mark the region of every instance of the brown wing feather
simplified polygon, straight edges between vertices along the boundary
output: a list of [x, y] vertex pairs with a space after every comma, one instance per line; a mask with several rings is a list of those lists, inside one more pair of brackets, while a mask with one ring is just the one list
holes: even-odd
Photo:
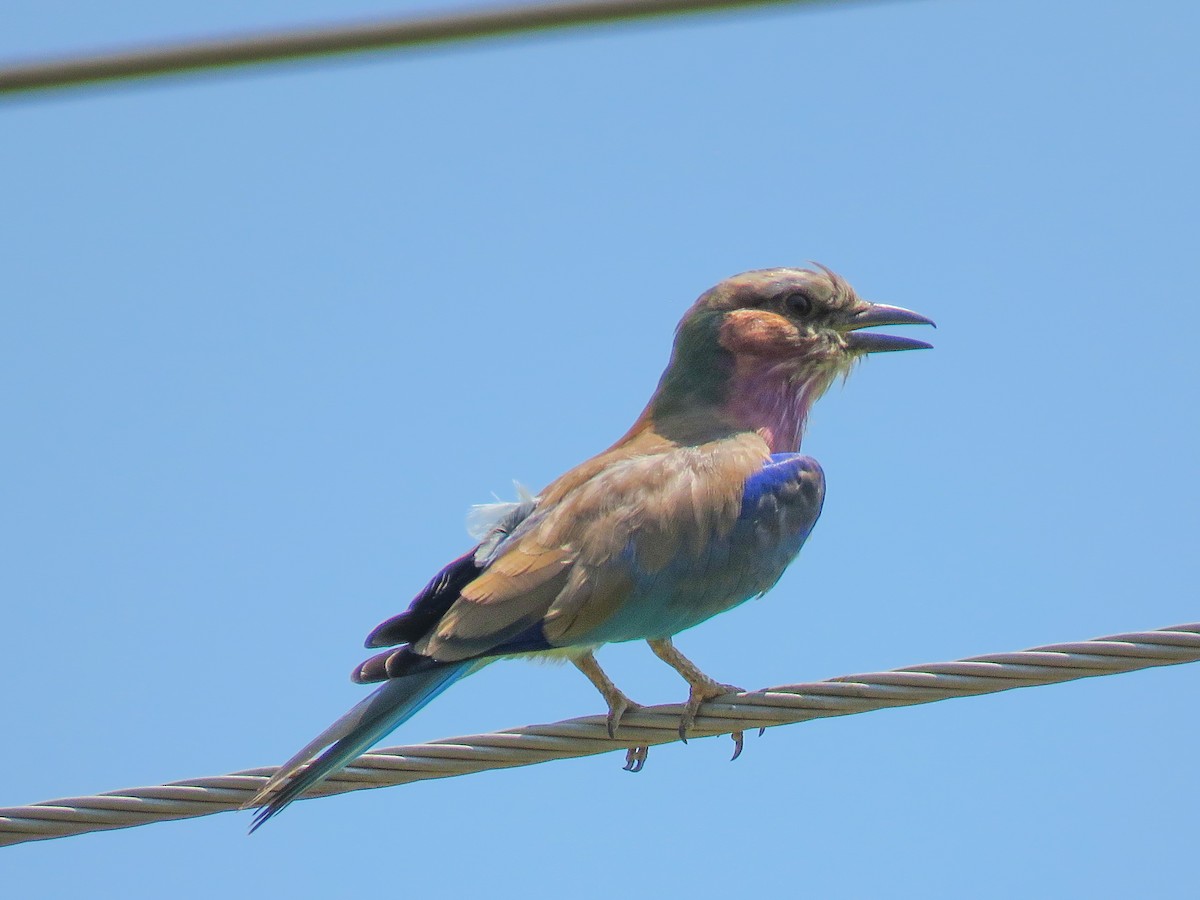
[[546, 489], [538, 507], [544, 514], [526, 535], [517, 535], [481, 575], [465, 587], [432, 633], [413, 647], [417, 652], [448, 662], [483, 654], [543, 620], [547, 638], [558, 647], [568, 645], [613, 614], [628, 596], [633, 581], [626, 552], [631, 546], [639, 571], [653, 575], [684, 552], [699, 558], [714, 537], [727, 534], [737, 520], [745, 478], [759, 468], [770, 453], [764, 440], [755, 434], [745, 432], [700, 445], [680, 446], [654, 435], [614, 448], [572, 470]]
[[413, 647], [416, 651], [442, 661], [454, 661], [476, 656], [516, 636], [541, 619], [567, 581], [572, 555], [562, 550], [552, 551], [526, 539], [494, 561], [486, 572], [464, 589], [433, 632]]

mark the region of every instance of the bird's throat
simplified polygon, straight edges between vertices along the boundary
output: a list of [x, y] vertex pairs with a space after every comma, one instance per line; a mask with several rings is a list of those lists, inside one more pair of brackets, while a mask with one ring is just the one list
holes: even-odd
[[757, 432], [768, 444], [772, 452], [794, 452], [799, 448], [811, 407], [832, 382], [832, 374], [816, 373], [799, 374], [794, 367], [765, 360], [742, 360], [738, 361], [731, 380], [722, 412], [740, 428]]

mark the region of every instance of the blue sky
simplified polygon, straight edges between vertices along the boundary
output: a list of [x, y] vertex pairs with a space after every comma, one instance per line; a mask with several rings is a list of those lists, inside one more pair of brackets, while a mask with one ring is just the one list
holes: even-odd
[[[873, 358], [818, 405], [805, 445], [828, 474], [826, 512], [799, 560], [771, 594], [681, 636], [678, 645], [717, 678], [757, 687], [1200, 620], [1193, 570], [1200, 522], [1194, 277], [1200, 70], [1193, 3], [927, 1], [719, 16], [37, 98], [0, 105], [3, 468], [0, 472], [0, 590], [4, 605], [0, 806], [279, 763], [362, 695], [346, 678], [366, 634], [466, 545], [464, 511], [519, 481], [537, 487], [614, 440], [640, 410], [665, 361], [675, 320], [701, 290], [739, 270], [821, 260], [870, 298], [917, 309], [939, 320], [934, 352]], [[4, 883], [13, 896], [331, 897], [395, 891], [411, 896], [583, 897], [800, 893], [812, 897], [1180, 894], [1178, 861], [1195, 850], [1198, 668], [1186, 666], [771, 730], [730, 765], [726, 739], [656, 749], [637, 777], [614, 755], [300, 803], [249, 839], [243, 813], [4, 849]], [[430, 7], [349, 2], [81, 3], [9, 0], [0, 59]], [[458, 685], [390, 739], [402, 743], [601, 711], [595, 691], [571, 668], [506, 662]], [[649, 703], [680, 700], [682, 683], [641, 645], [606, 648], [600, 658], [630, 694]]]

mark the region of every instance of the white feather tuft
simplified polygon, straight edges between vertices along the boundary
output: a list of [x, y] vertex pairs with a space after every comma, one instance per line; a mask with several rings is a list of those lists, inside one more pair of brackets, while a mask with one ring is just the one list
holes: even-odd
[[467, 514], [467, 531], [472, 538], [482, 541], [497, 527], [523, 506], [528, 505], [531, 511], [538, 498], [526, 487], [519, 482], [513, 482], [518, 497], [518, 501], [503, 501], [496, 497], [496, 502], [472, 505]]
[[500, 547], [516, 529], [535, 509], [539, 498], [518, 482], [513, 482], [519, 499], [514, 502], [501, 501], [473, 506], [468, 513], [467, 521], [468, 533], [481, 543], [474, 557], [478, 565], [486, 565], [494, 559]]

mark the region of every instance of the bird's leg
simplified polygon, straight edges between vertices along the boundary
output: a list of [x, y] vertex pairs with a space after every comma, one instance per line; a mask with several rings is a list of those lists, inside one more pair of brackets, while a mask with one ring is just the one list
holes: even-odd
[[607, 730], [610, 738], [614, 738], [622, 717], [626, 712], [640, 709], [641, 705], [633, 701], [622, 692], [600, 667], [592, 651], [588, 651], [572, 660], [576, 667], [587, 677], [603, 696], [609, 708], [607, 720]]
[[[602, 670], [591, 651], [571, 660], [601, 693], [609, 707], [607, 722], [607, 730], [610, 738], [614, 738], [622, 717], [626, 711], [641, 709], [641, 705], [628, 698]], [[628, 748], [624, 770], [638, 773], [643, 767], [648, 755], [649, 746], [639, 745]]]
[[[741, 693], [744, 689], [732, 685], [720, 683], [708, 676], [674, 647], [670, 638], [647, 641], [653, 653], [677, 671], [690, 685], [690, 694], [681, 719], [679, 729], [680, 738], [686, 743], [687, 735], [702, 704], [707, 701], [731, 693]], [[732, 736], [735, 743], [735, 759], [740, 753], [742, 741], [742, 732], [735, 732]]]

